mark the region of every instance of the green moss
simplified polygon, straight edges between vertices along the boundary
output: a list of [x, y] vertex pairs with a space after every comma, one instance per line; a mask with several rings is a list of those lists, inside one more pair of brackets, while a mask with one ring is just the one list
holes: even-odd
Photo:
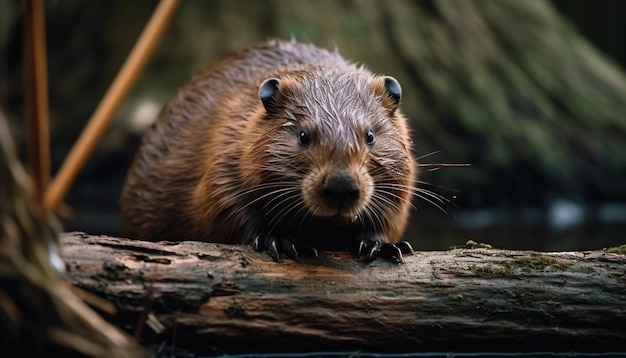
[[515, 274], [515, 270], [508, 265], [501, 266], [495, 265], [487, 265], [481, 266], [473, 265], [469, 267], [469, 270], [478, 276], [489, 277], [503, 277], [510, 276]]
[[532, 270], [542, 270], [548, 267], [558, 270], [564, 270], [571, 265], [570, 264], [553, 257], [547, 255], [537, 254], [531, 254], [533, 255], [520, 257], [510, 261], [501, 261], [494, 264], [476, 265], [470, 266], [467, 270], [478, 276], [485, 277], [506, 277], [515, 275], [518, 270], [528, 272]]
[[623, 245], [615, 247], [605, 248], [604, 251], [610, 253], [614, 253], [622, 255], [626, 255], [626, 244]]
[[547, 255], [537, 254], [532, 254], [534, 255], [517, 258], [514, 260], [514, 264], [521, 268], [521, 269], [525, 271], [536, 270], [541, 270], [547, 267], [551, 267], [560, 270], [564, 270], [571, 265], [558, 260], [553, 257]]

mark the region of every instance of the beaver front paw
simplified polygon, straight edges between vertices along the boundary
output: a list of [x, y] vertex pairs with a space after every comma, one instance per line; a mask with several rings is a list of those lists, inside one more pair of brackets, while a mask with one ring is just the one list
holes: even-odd
[[266, 252], [275, 262], [280, 262], [285, 256], [290, 258], [296, 262], [301, 253], [306, 256], [317, 258], [318, 256], [318, 251], [313, 246], [309, 244], [287, 239], [282, 239], [272, 236], [255, 235], [251, 243], [253, 249], [258, 252]]
[[395, 244], [387, 243], [382, 243], [379, 241], [370, 237], [366, 237], [358, 239], [354, 252], [358, 260], [365, 262], [371, 262], [378, 257], [380, 257], [399, 263], [404, 263], [403, 254], [413, 254], [414, 250], [408, 241], [402, 241]]

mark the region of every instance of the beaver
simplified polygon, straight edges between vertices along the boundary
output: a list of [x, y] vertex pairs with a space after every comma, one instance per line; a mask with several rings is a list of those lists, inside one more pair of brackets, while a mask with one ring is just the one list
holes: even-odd
[[379, 256], [402, 262], [402, 254], [414, 252], [407, 242], [399, 242], [407, 223], [416, 176], [407, 121], [400, 110], [401, 88], [397, 80], [392, 77], [373, 74], [364, 67], [345, 60], [338, 53], [294, 41], [272, 40], [226, 56], [193, 76], [163, 108], [158, 119], [145, 135], [124, 183], [121, 199], [121, 213], [128, 236], [145, 240], [197, 240], [225, 243], [250, 243], [259, 251], [266, 251], [276, 262], [286, 257], [296, 259], [301, 255], [317, 256], [319, 250], [353, 250], [359, 260], [370, 261]]

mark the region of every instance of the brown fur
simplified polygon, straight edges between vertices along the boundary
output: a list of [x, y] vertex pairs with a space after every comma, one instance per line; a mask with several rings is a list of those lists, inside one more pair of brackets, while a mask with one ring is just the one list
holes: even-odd
[[[123, 220], [130, 236], [148, 240], [201, 240], [214, 242], [239, 243], [258, 235], [271, 235], [308, 242], [319, 248], [344, 247], [353, 238], [363, 237], [383, 243], [393, 243], [399, 240], [406, 226], [415, 177], [407, 123], [385, 88], [383, 77], [375, 75], [346, 61], [339, 54], [294, 42], [272, 41], [226, 56], [191, 79], [163, 109], [157, 122], [146, 135], [126, 180], [121, 201]], [[352, 177], [359, 189], [355, 202], [337, 204], [321, 195], [328, 176], [338, 172]], [[279, 91], [267, 109], [259, 98], [259, 85], [271, 76], [280, 79]], [[306, 148], [298, 144], [298, 135], [304, 128], [310, 135], [310, 145]], [[377, 137], [373, 146], [366, 145], [364, 137], [370, 127]]]

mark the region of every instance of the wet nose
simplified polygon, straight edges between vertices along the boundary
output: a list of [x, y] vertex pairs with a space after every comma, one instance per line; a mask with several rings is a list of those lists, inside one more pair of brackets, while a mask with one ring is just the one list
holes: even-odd
[[352, 175], [344, 171], [340, 171], [332, 174], [327, 177], [323, 188], [323, 195], [329, 200], [337, 201], [347, 203], [356, 201], [359, 198], [360, 190], [356, 181]]

